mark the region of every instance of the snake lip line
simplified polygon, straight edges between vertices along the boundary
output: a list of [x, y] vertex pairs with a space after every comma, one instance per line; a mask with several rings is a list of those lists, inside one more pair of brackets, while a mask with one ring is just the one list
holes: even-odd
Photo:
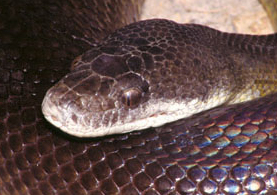
[[[150, 127], [156, 127], [184, 118], [188, 117], [192, 115], [200, 112], [217, 106], [224, 103], [228, 97], [223, 91], [220, 96], [220, 97], [216, 95], [212, 98], [210, 98], [204, 102], [200, 100], [195, 99], [189, 102], [184, 103], [180, 102], [161, 102], [156, 105], [157, 101], [153, 100], [151, 104], [152, 106], [147, 108], [145, 111], [147, 113], [152, 113], [153, 110], [156, 110], [156, 112], [147, 116], [148, 117], [143, 117], [134, 121], [128, 122], [117, 123], [112, 125], [106, 126], [99, 126], [98, 128], [94, 128], [92, 123], [90, 122], [90, 126], [84, 124], [87, 124], [81, 120], [77, 123], [71, 120], [70, 113], [66, 116], [63, 114], [68, 111], [57, 107], [46, 95], [42, 105], [42, 110], [44, 114], [46, 119], [51, 123], [65, 132], [71, 135], [79, 137], [99, 137], [112, 134], [117, 134], [126, 133], [135, 130], [139, 130], [146, 129]], [[160, 108], [167, 108], [169, 111], [160, 111], [159, 112]]]

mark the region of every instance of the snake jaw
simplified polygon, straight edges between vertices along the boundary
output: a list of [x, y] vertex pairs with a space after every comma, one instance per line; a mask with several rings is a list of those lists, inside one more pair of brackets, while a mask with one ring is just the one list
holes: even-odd
[[52, 98], [59, 96], [54, 94], [56, 88], [52, 88], [47, 93], [42, 104], [42, 111], [48, 121], [68, 134], [79, 137], [99, 137], [112, 134], [117, 134], [126, 133], [135, 130], [139, 130], [146, 129], [150, 127], [157, 127], [162, 125], [182, 118], [187, 117], [199, 112], [219, 105], [225, 102], [228, 97], [225, 93], [221, 93], [221, 97], [214, 95], [205, 101], [199, 99], [195, 99], [188, 101], [180, 101], [176, 99], [171, 100], [161, 99], [159, 100], [151, 99], [143, 104], [140, 104], [137, 108], [133, 109], [121, 107], [122, 108], [115, 108], [102, 113], [85, 112], [80, 109], [76, 109], [76, 101], [71, 101], [65, 105], [58, 108], [57, 105], [59, 101]]

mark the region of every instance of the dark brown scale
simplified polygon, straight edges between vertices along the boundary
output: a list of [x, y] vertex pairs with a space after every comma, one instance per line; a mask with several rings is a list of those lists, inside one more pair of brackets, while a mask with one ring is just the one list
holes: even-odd
[[[70, 1], [58, 2], [26, 1], [22, 2], [5, 0], [0, 3], [0, 15], [2, 19], [0, 30], [0, 39], [2, 44], [0, 48], [0, 184], [0, 194], [46, 194], [177, 194], [198, 194], [234, 193], [243, 192], [257, 194], [261, 193], [276, 194], [277, 183], [276, 166], [276, 125], [277, 109], [276, 95], [246, 104], [212, 111], [159, 128], [103, 138], [83, 140], [76, 140], [63, 134], [43, 119], [41, 112], [41, 101], [46, 91], [55, 82], [69, 71], [69, 65], [73, 58], [91, 47], [77, 38], [90, 37], [88, 41], [97, 42], [114, 30], [132, 21], [134, 14], [139, 10], [135, 7], [124, 8], [128, 3], [119, 0], [97, 1]], [[275, 46], [277, 41], [276, 35], [253, 38], [246, 36], [241, 46], [235, 35], [224, 36], [226, 44], [237, 47], [237, 51], [246, 50], [254, 55], [263, 54], [275, 55], [276, 49], [265, 48], [264, 45]], [[161, 21], [167, 28], [155, 28], [156, 20], [145, 23], [144, 31], [139, 32], [138, 24], [133, 24], [132, 30], [135, 38], [134, 44], [143, 45], [154, 40], [147, 31], [155, 29], [162, 38], [167, 32], [171, 33], [171, 38], [175, 37], [174, 33], [185, 38], [189, 33], [178, 34], [180, 28], [167, 21]], [[130, 69], [136, 72], [144, 66], [148, 71], [154, 67], [154, 58], [150, 51], [162, 54], [168, 48], [161, 45], [157, 48], [144, 47], [141, 58], [129, 58], [129, 65], [123, 69]], [[193, 40], [187, 40], [186, 43], [178, 42], [162, 43], [171, 45], [167, 50], [175, 54], [174, 61], [175, 66], [181, 65], [177, 45], [181, 47], [187, 46], [188, 50], [193, 51], [192, 44]], [[83, 55], [82, 60], [89, 62], [100, 54], [91, 52]], [[194, 52], [188, 57], [195, 60], [189, 62], [198, 67], [197, 58], [204, 54]], [[103, 47], [102, 50], [107, 53], [123, 53], [115, 47]], [[108, 76], [116, 76], [122, 69], [118, 68], [121, 60], [119, 60]], [[129, 29], [121, 29], [117, 44], [126, 39], [123, 34], [128, 33]], [[105, 94], [109, 93], [109, 85], [101, 84], [100, 93]], [[132, 16], [130, 20], [118, 20], [123, 12]], [[250, 184], [256, 182], [260, 187], [253, 189]], [[105, 14], [99, 12], [107, 10], [111, 11]], [[165, 58], [173, 61], [173, 56]], [[202, 27], [192, 25], [193, 29]], [[74, 40], [71, 35], [77, 36]], [[194, 30], [200, 34], [202, 31]], [[119, 11], [125, 8], [125, 12]]]
[[156, 55], [155, 57], [154, 55], [154, 60], [157, 61], [162, 61], [166, 58], [162, 55]]
[[142, 67], [142, 59], [140, 57], [136, 56], [129, 58], [127, 62], [128, 65], [130, 70], [134, 71], [135, 72], [140, 72], [142, 68], [141, 65]]
[[[122, 74], [128, 70], [128, 68], [126, 64], [124, 62], [122, 58], [117, 56], [102, 55], [95, 59], [93, 65], [91, 66], [92, 70], [99, 74], [111, 77], [115, 77], [118, 75]], [[108, 68], [106, 67], [109, 67], [109, 71], [104, 71]]]
[[76, 86], [72, 89], [75, 91], [79, 94], [94, 94], [99, 91], [100, 87], [99, 82], [100, 84], [100, 80], [99, 76], [95, 75], [97, 76], [91, 76], [83, 80], [83, 82], [79, 85]]

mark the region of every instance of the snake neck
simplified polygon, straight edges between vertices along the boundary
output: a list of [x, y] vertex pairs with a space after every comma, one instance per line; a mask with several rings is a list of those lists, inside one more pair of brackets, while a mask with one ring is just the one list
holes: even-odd
[[223, 33], [226, 39], [225, 42], [229, 47], [231, 51], [229, 56], [231, 60], [235, 65], [230, 69], [233, 71], [236, 82], [236, 86], [233, 90], [229, 103], [237, 103], [246, 101], [261, 97], [277, 92], [277, 33], [269, 35], [244, 35]]

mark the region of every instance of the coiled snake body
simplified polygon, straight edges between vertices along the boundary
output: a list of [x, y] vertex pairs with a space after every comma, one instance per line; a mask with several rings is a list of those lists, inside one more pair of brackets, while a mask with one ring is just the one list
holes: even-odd
[[[239, 194], [275, 194], [277, 186], [276, 161], [276, 131], [277, 103], [274, 94], [263, 98], [239, 105], [220, 107], [164, 126], [122, 135], [113, 135], [100, 138], [76, 139], [61, 132], [46, 121], [41, 114], [41, 103], [46, 90], [55, 82], [65, 74], [65, 70], [72, 58], [89, 48], [84, 39], [103, 37], [105, 28], [108, 33], [126, 23], [124, 19], [117, 23], [113, 22], [114, 13], [121, 14], [117, 9], [126, 7], [126, 13], [134, 13], [138, 10], [124, 1], [82, 1], [44, 2], [39, 0], [31, 3], [27, 1], [15, 3], [7, 1], [1, 3], [1, 18], [5, 18], [0, 30], [1, 50], [0, 105], [0, 194]], [[82, 94], [89, 86], [91, 94], [101, 89], [103, 97], [118, 97], [118, 104], [109, 101], [101, 106], [101, 110], [119, 105], [127, 106], [126, 110], [132, 110], [152, 98], [151, 106], [162, 97], [177, 101], [187, 102], [198, 97], [199, 101], [210, 104], [212, 96], [221, 100], [218, 104], [242, 101], [272, 93], [275, 89], [277, 35], [261, 36], [246, 36], [221, 33], [212, 29], [196, 25], [178, 25], [172, 22], [153, 20], [134, 24], [117, 32], [84, 54], [73, 63], [71, 76], [77, 80], [62, 80], [72, 91]], [[92, 87], [83, 83], [79, 86], [78, 76], [84, 76], [87, 69], [91, 70], [88, 75], [96, 73], [101, 76], [95, 76], [91, 79], [96, 85]], [[112, 82], [128, 86], [122, 89], [124, 94], [112, 96], [110, 87]], [[152, 84], [163, 76], [167, 80], [155, 86]], [[169, 74], [177, 75], [179, 83], [170, 79]], [[103, 62], [116, 67], [107, 71]], [[78, 104], [74, 104], [74, 113], [79, 114]], [[102, 10], [110, 10], [104, 16], [98, 13]], [[89, 104], [89, 108], [100, 109], [97, 105]], [[70, 108], [71, 102], [65, 98], [66, 106]], [[187, 42], [176, 42], [178, 36]], [[159, 37], [165, 37], [165, 41], [158, 42]], [[191, 66], [180, 66], [185, 62]], [[185, 78], [189, 85], [182, 83]], [[187, 33], [179, 34], [180, 29]], [[173, 99], [182, 95], [182, 99]], [[184, 84], [178, 91], [179, 84]], [[139, 31], [148, 28], [146, 32]], [[161, 110], [162, 115], [167, 111]], [[130, 78], [132, 82], [125, 81]]]

